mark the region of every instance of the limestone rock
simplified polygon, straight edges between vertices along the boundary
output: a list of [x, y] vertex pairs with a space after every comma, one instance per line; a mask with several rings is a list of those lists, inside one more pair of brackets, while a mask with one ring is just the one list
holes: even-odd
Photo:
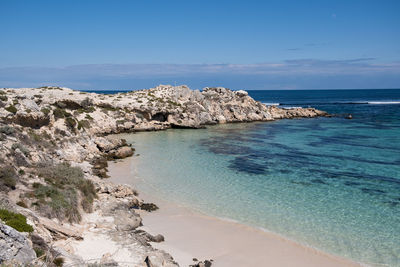
[[134, 154], [134, 150], [130, 147], [126, 146], [118, 148], [113, 154], [113, 157], [117, 159], [121, 159], [132, 156]]
[[240, 97], [243, 97], [248, 95], [248, 92], [243, 90], [238, 90], [237, 92], [236, 90], [236, 95]]
[[0, 223], [0, 263], [11, 260], [16, 261], [23, 264], [28, 264], [32, 262], [36, 258], [36, 254], [27, 238], [23, 235], [11, 227]]
[[39, 223], [41, 225], [59, 238], [69, 238], [71, 237], [77, 240], [81, 240], [83, 239], [76, 229], [72, 228], [67, 228], [50, 220], [46, 218], [40, 218]]
[[142, 225], [142, 218], [137, 214], [132, 212], [128, 212], [123, 210], [117, 210], [114, 214], [116, 228], [120, 231], [131, 231]]

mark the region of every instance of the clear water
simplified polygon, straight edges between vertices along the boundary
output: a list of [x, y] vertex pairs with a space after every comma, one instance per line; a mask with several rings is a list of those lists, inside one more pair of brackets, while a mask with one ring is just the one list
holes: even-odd
[[[264, 228], [306, 245], [337, 255], [375, 266], [400, 266], [400, 104], [364, 104], [368, 102], [400, 102], [400, 90], [333, 90], [326, 91], [250, 91], [255, 99], [265, 102], [296, 106], [313, 106], [339, 115], [331, 118], [299, 119], [260, 123], [234, 124], [214, 126], [199, 130], [174, 130], [129, 134], [124, 137], [134, 145], [139, 156], [134, 158], [136, 167], [135, 182], [140, 189], [148, 193], [155, 193], [170, 200], [184, 203], [190, 207], [211, 215], [233, 219], [250, 225]], [[343, 117], [349, 113], [355, 118], [349, 121]]]

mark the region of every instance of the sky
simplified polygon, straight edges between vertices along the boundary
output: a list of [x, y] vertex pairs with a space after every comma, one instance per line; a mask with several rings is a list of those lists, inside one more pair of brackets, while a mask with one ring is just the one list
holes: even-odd
[[222, 86], [234, 89], [345, 89], [376, 88], [400, 88], [400, 0], [368, 0], [268, 1], [202, 0], [170, 1], [74, 0], [42, 1], [0, 0], [0, 87], [33, 87], [45, 85], [54, 85], [70, 87], [76, 89], [138, 89], [154, 87], [159, 84], [186, 84], [193, 88], [200, 88], [208, 86]]

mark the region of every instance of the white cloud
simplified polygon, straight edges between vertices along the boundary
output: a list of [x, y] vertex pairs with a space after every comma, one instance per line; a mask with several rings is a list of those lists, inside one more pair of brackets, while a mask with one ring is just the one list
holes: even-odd
[[46, 83], [74, 87], [80, 89], [110, 88], [133, 87], [137, 89], [155, 86], [159, 83], [167, 83], [175, 80], [198, 86], [212, 86], [218, 83], [217, 85], [234, 87], [242, 84], [254, 89], [285, 88], [324, 88], [330, 84], [336, 84], [348, 89], [354, 85], [367, 87], [371, 85], [370, 80], [374, 77], [379, 77], [374, 80], [378, 86], [380, 80], [384, 87], [400, 87], [400, 62], [376, 63], [374, 58], [354, 58], [356, 59], [334, 60], [304, 59], [290, 60], [274, 63], [274, 62], [255, 64], [107, 64], [77, 65], [57, 68], [45, 67], [24, 67], [0, 68], [0, 87], [37, 86]]

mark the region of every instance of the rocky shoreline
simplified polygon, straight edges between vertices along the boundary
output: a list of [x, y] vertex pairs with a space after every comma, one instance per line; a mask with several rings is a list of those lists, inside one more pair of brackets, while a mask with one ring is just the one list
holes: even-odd
[[[310, 108], [281, 109], [273, 106], [267, 106], [251, 98], [246, 91], [234, 91], [224, 88], [206, 88], [201, 91], [182, 86], [160, 86], [151, 89], [108, 95], [75, 91], [67, 88], [53, 87], [6, 89], [0, 89], [0, 262], [13, 266], [19, 263], [26, 265], [67, 266], [178, 266], [169, 253], [152, 248], [151, 242], [163, 242], [163, 235], [152, 235], [140, 229], [142, 222], [140, 213], [155, 207], [142, 201], [135, 190], [129, 186], [112, 184], [106, 180], [108, 161], [132, 156], [135, 150], [124, 141], [108, 138], [108, 134], [142, 131], [164, 130], [171, 128], [198, 128], [220, 123], [267, 121], [289, 118], [309, 118], [329, 115], [325, 112]], [[104, 249], [103, 257], [94, 259], [86, 257], [91, 254], [87, 249], [102, 242], [108, 243], [95, 249]], [[208, 266], [211, 262], [196, 262], [193, 266]], [[113, 247], [113, 251], [106, 250]]]

